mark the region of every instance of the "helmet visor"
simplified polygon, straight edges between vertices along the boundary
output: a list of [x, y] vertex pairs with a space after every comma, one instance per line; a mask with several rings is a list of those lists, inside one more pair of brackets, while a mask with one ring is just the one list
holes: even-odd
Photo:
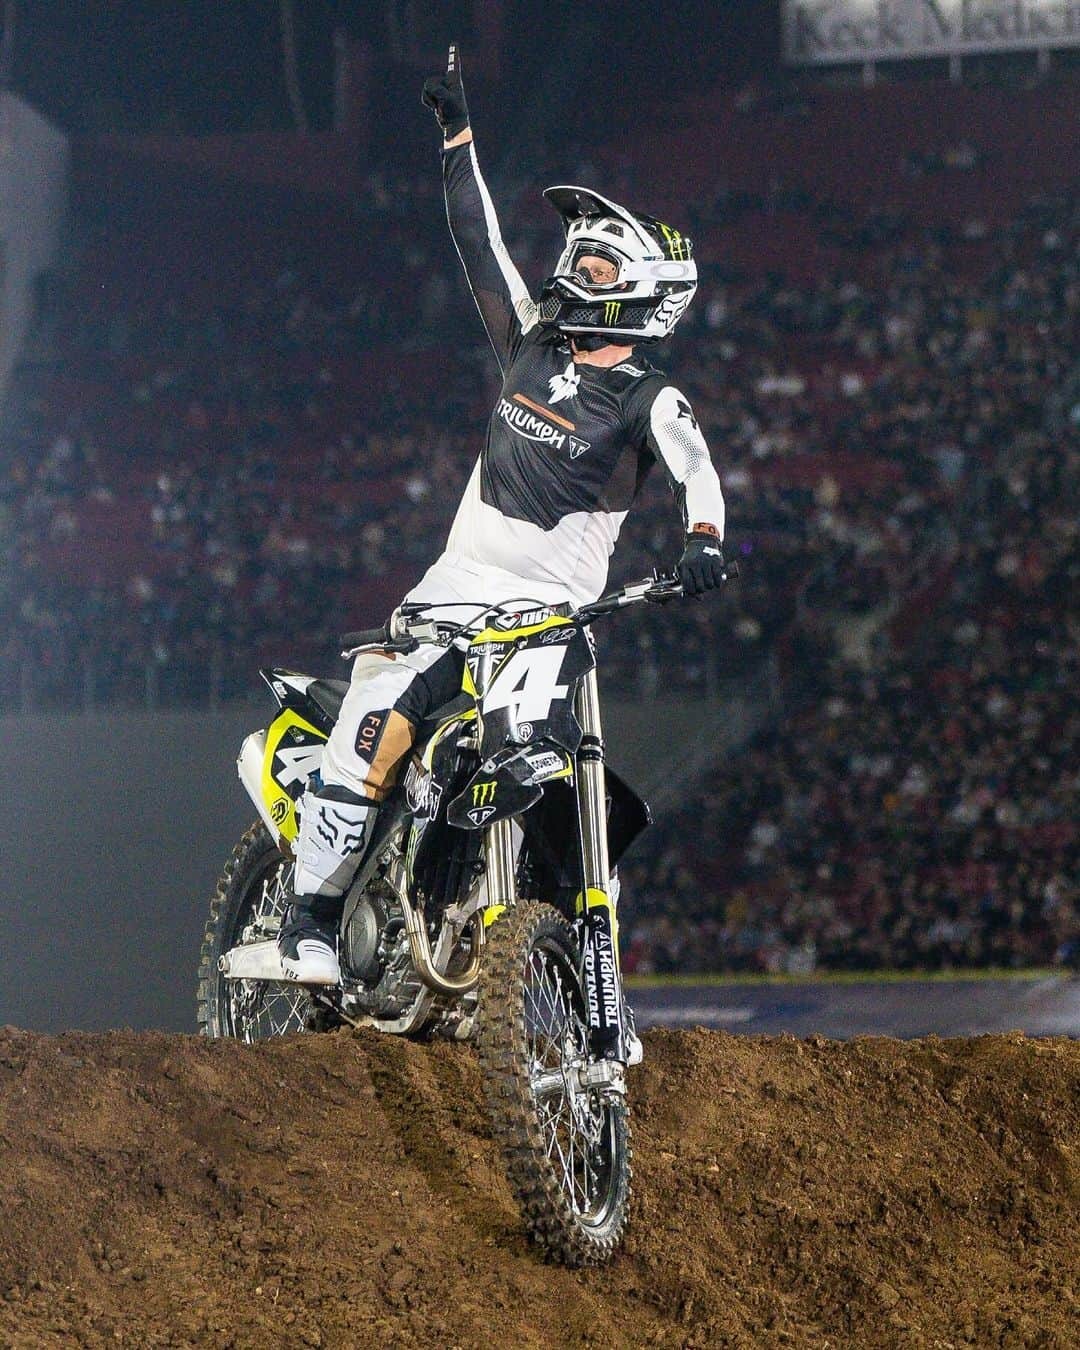
[[622, 276], [623, 261], [614, 252], [588, 240], [579, 242], [571, 254], [567, 270], [578, 284], [591, 292], [607, 294], [625, 288], [626, 284]]

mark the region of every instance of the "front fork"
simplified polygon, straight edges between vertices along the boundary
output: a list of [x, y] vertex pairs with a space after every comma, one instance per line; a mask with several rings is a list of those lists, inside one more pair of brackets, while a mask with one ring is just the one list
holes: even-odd
[[[596, 667], [582, 677], [575, 699], [575, 713], [583, 733], [577, 756], [575, 782], [583, 887], [576, 900], [592, 1052], [599, 1057], [627, 1062], [626, 1037], [614, 896], [611, 892], [604, 757]], [[504, 908], [516, 902], [515, 863], [511, 821], [503, 819], [488, 827], [485, 833], [485, 856], [487, 891], [486, 923], [490, 923]], [[478, 687], [486, 688], [486, 671], [480, 666]]]
[[609, 859], [604, 754], [598, 694], [597, 673], [595, 667], [582, 678], [575, 700], [575, 712], [583, 733], [577, 756], [576, 790], [583, 886], [577, 902], [592, 1051], [601, 1057], [627, 1062], [626, 1035], [618, 945], [618, 930]]

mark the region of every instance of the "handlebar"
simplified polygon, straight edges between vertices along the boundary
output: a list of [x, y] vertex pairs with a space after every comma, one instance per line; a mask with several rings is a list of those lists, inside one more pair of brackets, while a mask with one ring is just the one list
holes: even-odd
[[[589, 604], [581, 607], [576, 617], [579, 622], [590, 623], [596, 618], [637, 603], [665, 604], [684, 597], [683, 585], [675, 574], [661, 572], [657, 570], [649, 577], [637, 582], [629, 583]], [[724, 581], [739, 576], [739, 570], [736, 560], [725, 563]]]
[[352, 631], [341, 636], [340, 642], [343, 647], [352, 648], [363, 646], [372, 646], [389, 639], [388, 624], [384, 624], [381, 628], [373, 629]]
[[[347, 633], [341, 640], [343, 655], [348, 657], [365, 648], [402, 652], [412, 652], [421, 643], [440, 643], [447, 646], [457, 637], [493, 614], [514, 613], [504, 605], [485, 606], [468, 603], [444, 605], [402, 605], [381, 628]], [[583, 606], [570, 616], [570, 622], [585, 626], [603, 616], [637, 603], [665, 604], [684, 596], [683, 586], [676, 575], [656, 570], [651, 576], [625, 585]], [[473, 611], [468, 621], [461, 624], [425, 618], [426, 611], [432, 609], [467, 608]], [[725, 564], [724, 582], [739, 575], [738, 562], [733, 560]], [[509, 603], [534, 606], [538, 603], [528, 599]]]
[[675, 574], [664, 574], [657, 571], [651, 577], [630, 583], [581, 607], [576, 616], [582, 623], [591, 623], [594, 619], [631, 605], [644, 602], [658, 604], [664, 604], [683, 596], [683, 586]]

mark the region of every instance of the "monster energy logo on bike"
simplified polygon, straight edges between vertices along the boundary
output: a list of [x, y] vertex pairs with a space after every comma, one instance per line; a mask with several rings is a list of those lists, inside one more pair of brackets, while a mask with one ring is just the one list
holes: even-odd
[[473, 805], [466, 813], [468, 819], [476, 826], [480, 826], [494, 814], [496, 809], [493, 803], [496, 792], [497, 780], [488, 780], [473, 784], [471, 789]]
[[432, 774], [417, 768], [416, 764], [410, 764], [405, 780], [406, 799], [410, 808], [418, 818], [434, 818], [437, 814], [443, 791], [442, 786], [437, 783]]

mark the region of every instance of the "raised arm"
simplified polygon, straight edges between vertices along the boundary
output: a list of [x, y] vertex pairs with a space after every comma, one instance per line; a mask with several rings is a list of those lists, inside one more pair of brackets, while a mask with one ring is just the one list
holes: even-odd
[[424, 83], [423, 101], [434, 110], [444, 133], [443, 158], [444, 186], [449, 226], [472, 293], [501, 366], [505, 367], [506, 358], [518, 336], [536, 325], [536, 308], [503, 242], [494, 206], [478, 166], [461, 79], [460, 66], [456, 46], [450, 46], [447, 74], [430, 78]]

